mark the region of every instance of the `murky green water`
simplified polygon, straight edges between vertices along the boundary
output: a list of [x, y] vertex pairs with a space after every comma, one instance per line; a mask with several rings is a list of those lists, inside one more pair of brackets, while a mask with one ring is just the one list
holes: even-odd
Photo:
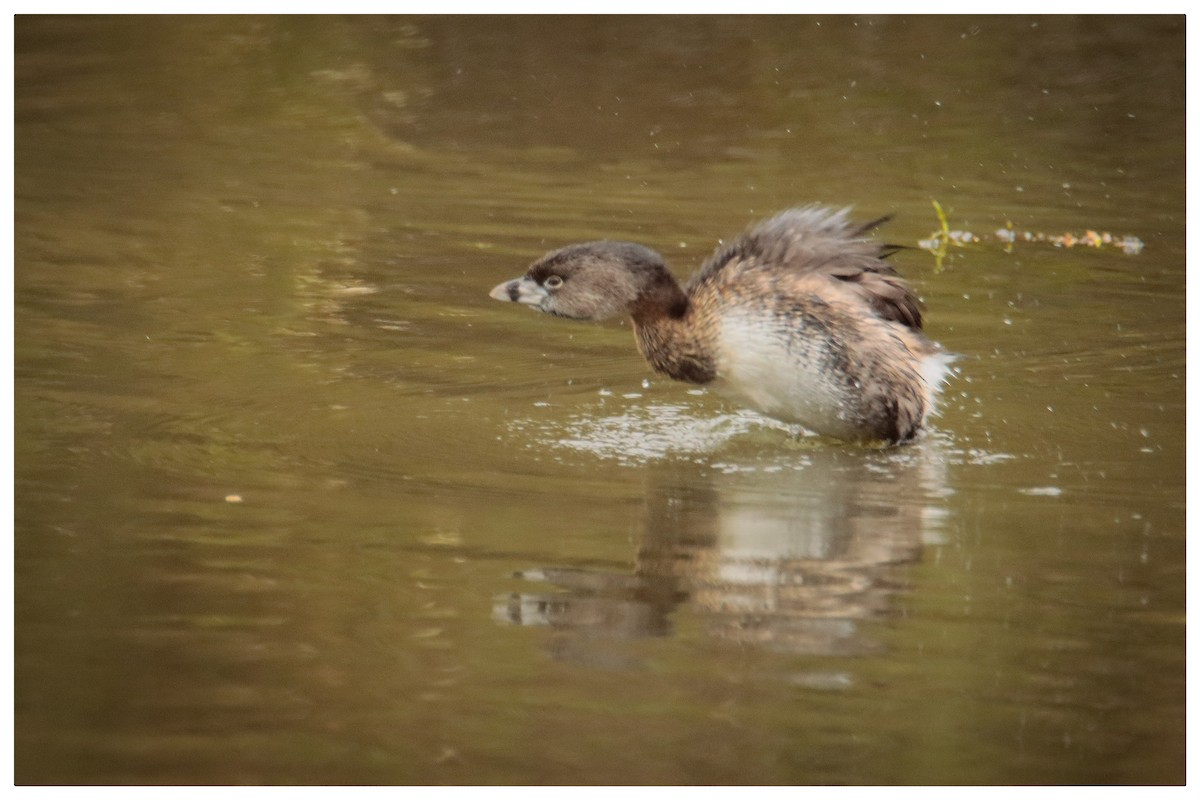
[[[1184, 26], [1180, 18], [97, 19], [16, 19], [15, 744], [17, 782], [458, 783], [1158, 783], [1184, 780], [1185, 595]], [[963, 356], [934, 431], [914, 447], [868, 451], [797, 436], [687, 387], [651, 379], [624, 325], [571, 325], [490, 301], [485, 292], [545, 250], [580, 238], [631, 238], [662, 250], [682, 274], [750, 220], [796, 203], [854, 204], [864, 216], [895, 212], [888, 239], [911, 245], [937, 228], [931, 198], [984, 241], [937, 264], [922, 250], [897, 257], [927, 299], [929, 334]], [[1005, 223], [1050, 235], [1094, 229], [1144, 239], [1143, 253], [993, 240]]]

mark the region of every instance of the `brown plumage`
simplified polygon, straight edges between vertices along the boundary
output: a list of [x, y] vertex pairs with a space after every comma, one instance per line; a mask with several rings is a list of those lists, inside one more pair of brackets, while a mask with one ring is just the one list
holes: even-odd
[[551, 253], [533, 263], [524, 277], [493, 288], [493, 298], [524, 303], [548, 314], [592, 321], [627, 313], [632, 318], [639, 348], [656, 372], [691, 383], [710, 384], [762, 413], [842, 439], [904, 441], [915, 435], [931, 411], [949, 359], [922, 334], [922, 308], [910, 285], [883, 258], [898, 249], [864, 237], [888, 218], [854, 226], [843, 211], [808, 206], [787, 211], [757, 225], [715, 253], [681, 288], [657, 252], [633, 243], [604, 241], [573, 245]]

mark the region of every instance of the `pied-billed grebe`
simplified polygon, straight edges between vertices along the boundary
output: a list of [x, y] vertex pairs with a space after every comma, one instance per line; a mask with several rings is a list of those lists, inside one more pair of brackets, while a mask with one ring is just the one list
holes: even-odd
[[910, 285], [883, 259], [898, 249], [863, 238], [888, 218], [855, 225], [846, 212], [813, 206], [791, 209], [757, 225], [714, 253], [682, 288], [657, 252], [632, 242], [600, 241], [568, 246], [536, 260], [523, 277], [496, 286], [489, 294], [495, 299], [522, 303], [547, 314], [579, 320], [599, 320], [625, 314], [631, 315], [638, 347], [654, 370], [675, 379], [713, 387], [761, 413], [843, 440], [881, 440], [894, 443], [912, 439], [932, 410], [950, 358], [922, 333], [922, 308]]

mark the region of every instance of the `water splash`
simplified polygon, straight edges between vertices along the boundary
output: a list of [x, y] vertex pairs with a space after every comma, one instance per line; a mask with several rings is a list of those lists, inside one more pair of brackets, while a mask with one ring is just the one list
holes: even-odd
[[736, 439], [749, 436], [764, 435], [776, 442], [817, 438], [800, 427], [776, 421], [747, 410], [740, 410], [709, 416], [697, 416], [695, 408], [682, 404], [631, 405], [619, 413], [604, 415], [586, 413], [574, 415], [559, 424], [548, 424], [527, 419], [514, 421], [509, 427], [527, 437], [536, 429], [540, 435], [536, 446], [583, 453], [624, 463], [642, 463], [669, 458], [691, 457], [698, 458], [710, 455]]

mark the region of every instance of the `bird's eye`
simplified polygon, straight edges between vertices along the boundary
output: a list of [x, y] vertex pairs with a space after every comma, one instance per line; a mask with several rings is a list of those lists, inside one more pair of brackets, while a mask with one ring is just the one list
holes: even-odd
[[546, 288], [553, 289], [559, 288], [564, 282], [563, 278], [557, 275], [548, 276], [543, 283]]

